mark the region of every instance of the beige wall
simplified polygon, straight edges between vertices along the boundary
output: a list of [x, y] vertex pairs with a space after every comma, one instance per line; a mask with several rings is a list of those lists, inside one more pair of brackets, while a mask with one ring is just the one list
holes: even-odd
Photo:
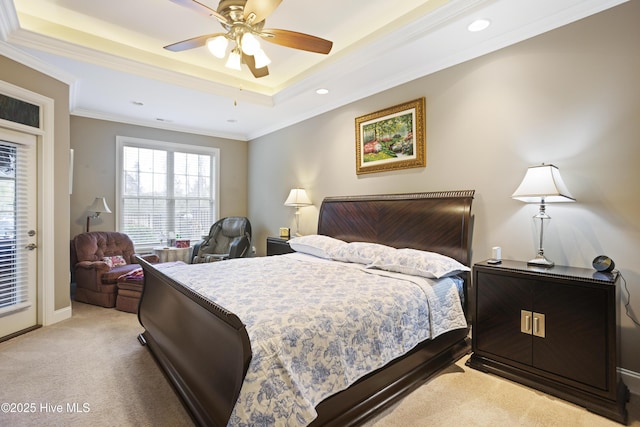
[[87, 210], [97, 196], [104, 196], [114, 214], [104, 214], [99, 218], [91, 222], [91, 231], [114, 230], [116, 219], [115, 204], [116, 136], [124, 136], [170, 142], [220, 148], [220, 217], [237, 215], [247, 216], [247, 143], [238, 141], [151, 128], [108, 121], [71, 116], [71, 146], [74, 150], [74, 177], [70, 208], [71, 237], [85, 231]]
[[[54, 216], [55, 229], [53, 230], [54, 246], [54, 253], [38, 253], [42, 257], [52, 257], [51, 263], [54, 267], [54, 310], [60, 310], [70, 306], [69, 282], [69, 223], [68, 165], [70, 132], [69, 123], [69, 86], [59, 81], [5, 57], [0, 54], [0, 79], [14, 85], [54, 100], [54, 164], [54, 188], [55, 194], [53, 212], [47, 213]], [[45, 230], [39, 230], [41, 235]]]
[[[532, 219], [538, 208], [509, 198], [530, 166], [544, 162], [556, 164], [577, 203], [551, 204], [547, 209], [552, 218], [544, 243], [546, 255], [557, 263], [590, 268], [592, 259], [601, 253], [612, 257], [626, 279], [632, 297], [630, 311], [637, 320], [640, 316], [640, 194], [636, 185], [640, 180], [640, 84], [640, 57], [638, 53], [640, 2], [634, 1], [527, 41], [365, 99], [250, 142], [249, 151], [249, 215], [254, 228], [254, 243], [263, 255], [267, 235], [277, 235], [279, 226], [294, 227], [294, 209], [282, 206], [290, 188], [299, 184], [306, 189], [315, 206], [301, 209], [301, 233], [315, 233], [319, 205], [325, 196], [465, 189], [477, 190], [472, 210], [475, 216], [472, 246], [474, 262], [490, 257], [492, 246], [501, 245], [503, 258], [525, 260], [535, 256], [537, 238]], [[357, 176], [355, 172], [354, 118], [422, 96], [426, 98], [427, 168]], [[640, 328], [624, 315], [625, 294], [621, 303], [622, 321], [622, 367], [640, 373]]]

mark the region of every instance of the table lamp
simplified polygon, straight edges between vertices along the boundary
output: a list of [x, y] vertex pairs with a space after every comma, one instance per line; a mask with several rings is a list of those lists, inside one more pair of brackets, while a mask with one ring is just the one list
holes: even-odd
[[295, 235], [300, 237], [299, 228], [299, 211], [300, 207], [308, 206], [312, 204], [310, 200], [307, 195], [305, 190], [300, 188], [293, 188], [290, 192], [284, 204], [286, 206], [296, 207], [296, 211], [295, 215], [296, 217], [296, 231]]
[[563, 202], [574, 202], [575, 200], [568, 190], [562, 179], [558, 168], [551, 164], [544, 164], [529, 167], [522, 181], [511, 197], [514, 199], [529, 203], [540, 203], [540, 210], [534, 217], [540, 220], [540, 227], [539, 248], [536, 257], [528, 262], [528, 265], [544, 267], [549, 268], [554, 266], [554, 262], [546, 258], [544, 254], [543, 245], [544, 221], [552, 218], [546, 214], [546, 203]]
[[90, 230], [90, 219], [99, 217], [101, 213], [111, 213], [111, 212], [106, 202], [105, 197], [96, 197], [92, 205], [88, 210], [90, 212], [95, 212], [95, 214], [87, 216], [86, 223], [86, 231], [89, 232]]

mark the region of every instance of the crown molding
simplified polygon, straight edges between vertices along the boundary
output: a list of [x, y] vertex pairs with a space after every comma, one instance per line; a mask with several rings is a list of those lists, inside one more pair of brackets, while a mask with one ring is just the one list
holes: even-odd
[[98, 112], [90, 110], [77, 109], [70, 114], [75, 116], [126, 124], [166, 130], [199, 135], [247, 142], [248, 139], [246, 135], [238, 133], [233, 133], [215, 132], [210, 129], [202, 129], [184, 126], [173, 125], [172, 123], [149, 120], [139, 119], [127, 116], [122, 116], [111, 114]]
[[19, 49], [4, 41], [0, 41], [0, 54], [10, 59], [20, 63], [46, 75], [71, 86], [75, 84], [78, 80], [74, 76], [26, 52]]
[[15, 30], [19, 29], [19, 23], [14, 5], [12, 0], [0, 0], [0, 36], [1, 40], [5, 41], [10, 33]]

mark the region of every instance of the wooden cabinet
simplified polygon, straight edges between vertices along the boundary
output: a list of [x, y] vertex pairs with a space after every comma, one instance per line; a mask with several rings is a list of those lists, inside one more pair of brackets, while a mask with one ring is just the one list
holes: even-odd
[[627, 421], [626, 403], [629, 391], [620, 379], [617, 371], [618, 359], [618, 334], [617, 291], [618, 273], [599, 273], [594, 270], [558, 266], [548, 269], [527, 266], [524, 262], [504, 261], [499, 266], [480, 262], [473, 267], [474, 304], [473, 315], [473, 354], [467, 363], [471, 367], [505, 377], [581, 405], [594, 412], [623, 423]]
[[277, 255], [295, 252], [291, 248], [287, 242], [289, 239], [285, 239], [276, 237], [267, 237], [267, 256]]

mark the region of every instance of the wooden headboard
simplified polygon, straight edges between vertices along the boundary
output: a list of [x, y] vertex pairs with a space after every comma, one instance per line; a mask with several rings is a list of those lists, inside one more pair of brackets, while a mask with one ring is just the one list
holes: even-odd
[[470, 262], [471, 206], [475, 190], [360, 196], [332, 197], [325, 198], [320, 209], [318, 227], [318, 233], [349, 242], [358, 241], [379, 243], [398, 248], [411, 248], [440, 253], [455, 259], [467, 266]]

